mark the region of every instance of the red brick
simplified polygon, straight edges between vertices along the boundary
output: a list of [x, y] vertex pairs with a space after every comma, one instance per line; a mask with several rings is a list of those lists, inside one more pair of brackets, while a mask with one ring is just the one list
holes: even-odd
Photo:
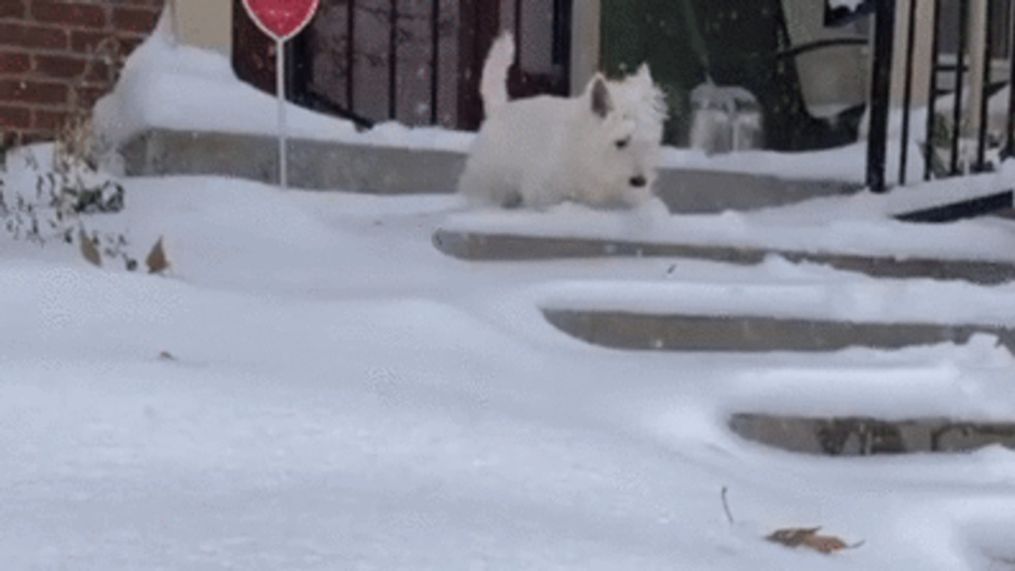
[[22, 74], [28, 72], [31, 68], [31, 60], [27, 54], [11, 52], [0, 52], [0, 74]]
[[12, 130], [8, 130], [0, 126], [0, 152], [18, 145], [18, 135]]
[[5, 131], [13, 129], [25, 129], [31, 127], [31, 113], [27, 107], [22, 107], [4, 106], [0, 105], [0, 131]]
[[43, 27], [18, 23], [0, 22], [0, 46], [14, 46], [26, 48], [33, 48], [59, 50], [66, 49], [68, 44], [67, 32], [61, 29]]
[[101, 59], [90, 59], [85, 70], [84, 80], [89, 83], [96, 83], [107, 84], [113, 80], [111, 66]]
[[116, 7], [113, 13], [113, 26], [119, 31], [132, 32], [146, 34], [150, 33], [154, 28], [157, 22], [159, 15], [159, 11], [154, 9]]
[[120, 43], [121, 53], [123, 57], [129, 56], [146, 38], [146, 36], [131, 34], [119, 34], [118, 37]]
[[66, 104], [68, 95], [68, 89], [66, 85], [61, 83], [45, 82], [26, 80], [7, 79], [0, 81], [0, 101], [40, 104]]
[[139, 7], [143, 7], [161, 11], [164, 4], [164, 0], [115, 0], [115, 4], [122, 6]]
[[108, 32], [104, 32], [77, 30], [70, 31], [70, 47], [74, 52], [83, 54], [92, 53], [101, 42], [114, 35]]
[[16, 143], [19, 145], [26, 145], [44, 141], [51, 141], [55, 139], [55, 133], [51, 131], [27, 130], [14, 131]]
[[75, 88], [71, 98], [72, 105], [78, 109], [90, 109], [94, 106], [95, 102], [109, 92], [109, 87], [93, 87], [79, 86]]
[[51, 131], [58, 131], [64, 127], [70, 117], [70, 113], [66, 111], [55, 111], [40, 109], [35, 109], [32, 113], [32, 122], [31, 126], [38, 130]]
[[0, 151], [16, 147], [21, 144], [21, 138], [20, 133], [13, 130], [10, 130], [0, 127]]
[[37, 74], [48, 78], [69, 79], [73, 79], [82, 75], [86, 68], [87, 60], [80, 58], [61, 56], [34, 55], [34, 70]]
[[25, 11], [25, 5], [24, 0], [0, 0], [0, 18], [20, 18], [24, 17]]
[[31, 4], [31, 15], [40, 23], [48, 23], [91, 28], [104, 28], [107, 23], [106, 12], [101, 5], [71, 2], [56, 2], [49, 0], [34, 0]]

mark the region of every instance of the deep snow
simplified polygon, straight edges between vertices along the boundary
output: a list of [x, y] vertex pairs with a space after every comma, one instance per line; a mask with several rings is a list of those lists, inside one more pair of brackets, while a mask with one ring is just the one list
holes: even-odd
[[[343, 194], [282, 193], [270, 187], [225, 179], [128, 179], [128, 208], [120, 215], [99, 219], [106, 229], [126, 229], [139, 254], [163, 234], [174, 271], [166, 278], [91, 268], [70, 249], [0, 241], [0, 452], [0, 555], [6, 568], [133, 569], [985, 569], [988, 555], [1008, 556], [1015, 519], [1015, 453], [995, 448], [960, 456], [841, 459], [799, 457], [740, 442], [724, 428], [728, 412], [955, 414], [984, 418], [1010, 414], [1012, 357], [985, 338], [967, 347], [937, 346], [890, 353], [856, 349], [826, 356], [741, 356], [633, 354], [590, 347], [562, 335], [543, 322], [538, 307], [570, 296], [576, 282], [603, 284], [619, 293], [646, 284], [680, 293], [693, 283], [810, 285], [817, 280], [873, 289], [890, 287], [865, 277], [774, 261], [753, 269], [686, 261], [654, 260], [600, 260], [542, 263], [468, 264], [443, 257], [430, 246], [429, 234], [460, 206], [454, 197], [382, 198]], [[864, 546], [830, 557], [784, 549], [760, 538], [779, 526], [818, 525]], [[961, 305], [961, 298], [1005, 290], [964, 285], [938, 303]], [[718, 493], [728, 485], [736, 525], [726, 523]]]
[[[730, 355], [630, 353], [593, 347], [563, 335], [542, 319], [540, 307], [575, 306], [755, 312], [793, 311], [837, 317], [1014, 323], [1013, 287], [884, 280], [773, 259], [755, 268], [659, 259], [468, 263], [444, 257], [430, 245], [434, 228], [453, 227], [752, 243], [826, 245], [904, 255], [928, 252], [1011, 260], [1011, 223], [998, 221], [913, 230], [884, 218], [916, 197], [834, 200], [744, 216], [670, 217], [656, 205], [635, 213], [594, 213], [567, 207], [543, 214], [467, 213], [454, 196], [384, 198], [342, 193], [281, 192], [265, 185], [214, 178], [127, 179], [127, 209], [118, 215], [88, 218], [91, 227], [125, 233], [137, 258], [163, 235], [173, 270], [164, 278], [91, 267], [66, 245], [35, 246], [0, 236], [0, 557], [3, 569], [145, 570], [414, 569], [745, 569], [960, 570], [1003, 569], [1015, 556], [1015, 452], [993, 447], [972, 454], [838, 459], [798, 456], [740, 441], [725, 428], [730, 412], [1012, 418], [1014, 358], [991, 339], [891, 352], [856, 349], [824, 355]], [[158, 34], [132, 58], [122, 84], [98, 109], [100, 126], [116, 141], [149, 127], [271, 131], [273, 101], [236, 82], [223, 58], [185, 48]], [[343, 123], [294, 110], [294, 135], [366, 143], [465, 149], [468, 136], [388, 126], [364, 136]], [[667, 161], [804, 176], [852, 172], [855, 147], [814, 160], [766, 154], [719, 159], [676, 153]], [[777, 527], [811, 525], [863, 546], [831, 556], [789, 550], [761, 539]], [[9, 181], [31, 193], [15, 154]], [[719, 494], [726, 485], [736, 524], [727, 523]], [[920, 190], [953, 194], [955, 186]]]

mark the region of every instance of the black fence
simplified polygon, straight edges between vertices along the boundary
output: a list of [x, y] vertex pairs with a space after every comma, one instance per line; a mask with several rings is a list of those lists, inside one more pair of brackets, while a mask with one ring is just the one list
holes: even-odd
[[[541, 93], [567, 94], [570, 76], [572, 0], [322, 0], [320, 12], [308, 28], [287, 46], [288, 65], [287, 97], [301, 105], [348, 119], [366, 129], [378, 122], [395, 120], [412, 125], [437, 125], [467, 129], [476, 128], [483, 117], [477, 89], [487, 50], [502, 29], [512, 29], [519, 46], [529, 43], [541, 46], [535, 56], [529, 51], [530, 59], [549, 60], [547, 65], [535, 65], [525, 60], [521, 49], [510, 79], [512, 93], [520, 96]], [[245, 46], [237, 54], [234, 64], [240, 76], [268, 91], [273, 90], [273, 59], [269, 54], [271, 46], [247, 20], [245, 12], [239, 6], [234, 27], [235, 44]]]
[[[1004, 90], [1015, 76], [1012, 42], [1015, 37], [1015, 0], [877, 0], [872, 7], [876, 17], [868, 147], [867, 183], [873, 192], [885, 192], [894, 182], [901, 187], [909, 183], [910, 162], [922, 158], [909, 156], [914, 127], [913, 99], [918, 39], [930, 42], [930, 55], [924, 141], [916, 141], [922, 151], [923, 181], [992, 171], [1015, 151], [1015, 90], [1009, 89], [1005, 98]], [[984, 197], [948, 207], [948, 211], [926, 212], [912, 219], [941, 220], [976, 215], [987, 210], [1011, 206], [1011, 191], [999, 189], [996, 198]], [[893, 60], [904, 64], [901, 89], [901, 124], [897, 148], [889, 135], [892, 103]], [[920, 37], [918, 18], [921, 10], [933, 10], [933, 23], [928, 32], [932, 37]], [[887, 161], [890, 152], [898, 152], [898, 173], [887, 173]], [[899, 27], [896, 18], [898, 3], [906, 3], [907, 20]], [[902, 44], [904, 51], [901, 58], [894, 58], [894, 47]], [[902, 28], [904, 38], [895, 38], [896, 30]], [[987, 10], [973, 19], [974, 9]], [[993, 77], [999, 69], [1004, 70], [1004, 77]], [[973, 62], [983, 65], [980, 70], [973, 69]], [[982, 28], [974, 30], [974, 23], [982, 23]], [[970, 42], [976, 33], [981, 41]]]

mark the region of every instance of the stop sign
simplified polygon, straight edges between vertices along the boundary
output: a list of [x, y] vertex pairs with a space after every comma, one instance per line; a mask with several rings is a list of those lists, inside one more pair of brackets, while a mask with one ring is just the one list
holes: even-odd
[[279, 41], [286, 41], [299, 33], [310, 23], [319, 6], [319, 0], [242, 0], [248, 13], [262, 31]]

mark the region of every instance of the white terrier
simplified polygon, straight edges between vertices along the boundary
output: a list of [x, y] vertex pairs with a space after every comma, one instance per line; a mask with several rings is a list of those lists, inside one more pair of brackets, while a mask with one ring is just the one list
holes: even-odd
[[651, 197], [666, 112], [662, 93], [655, 85], [646, 64], [638, 72], [620, 81], [608, 81], [599, 73], [593, 78], [583, 94], [573, 98], [546, 96], [510, 101], [507, 89], [508, 70], [514, 60], [514, 41], [509, 33], [498, 39], [492, 47], [484, 67], [480, 90], [487, 116], [472, 146], [458, 189], [469, 201], [509, 207], [525, 206], [541, 208], [566, 201], [580, 202], [595, 207], [633, 207]]

